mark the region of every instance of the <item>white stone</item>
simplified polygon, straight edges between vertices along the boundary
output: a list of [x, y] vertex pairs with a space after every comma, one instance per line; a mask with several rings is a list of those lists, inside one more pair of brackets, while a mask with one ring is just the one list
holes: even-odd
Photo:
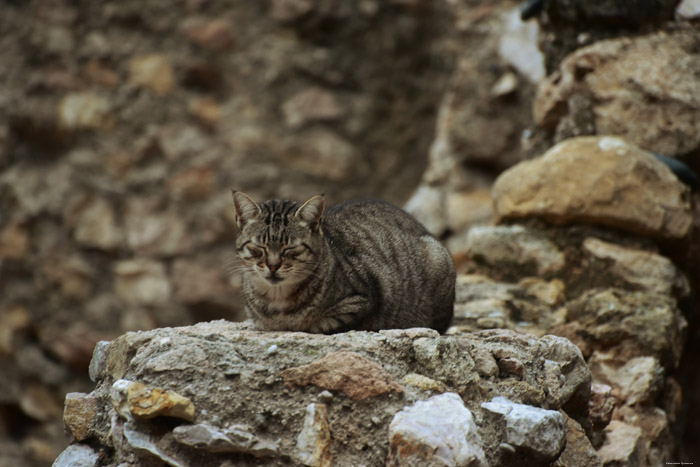
[[449, 466], [488, 466], [475, 422], [469, 409], [465, 407], [463, 402], [459, 395], [454, 393], [445, 393], [417, 403], [396, 413], [390, 425], [389, 431], [392, 448], [398, 443], [407, 443], [419, 447], [423, 446], [434, 453], [432, 459], [443, 462]]
[[700, 0], [682, 0], [677, 7], [676, 12], [677, 16], [683, 19], [694, 19], [700, 17]]
[[499, 55], [510, 64], [531, 82], [535, 84], [542, 80], [545, 75], [544, 57], [538, 46], [539, 27], [536, 21], [524, 22], [520, 19], [519, 7], [507, 12], [504, 18], [504, 32], [499, 44]]
[[589, 365], [596, 380], [609, 384], [619, 389], [626, 404], [632, 405], [653, 400], [661, 386], [663, 379], [663, 369], [656, 358], [647, 356], [637, 357], [631, 359], [622, 365], [612, 356], [595, 351], [590, 360]]
[[99, 457], [99, 454], [93, 450], [90, 446], [79, 444], [75, 444], [67, 447], [56, 459], [52, 465], [52, 467], [93, 467], [97, 465]]
[[614, 465], [629, 466], [640, 465], [642, 444], [642, 431], [639, 427], [633, 426], [617, 420], [612, 420], [605, 429], [606, 438], [604, 444], [598, 451], [600, 458], [604, 465]]
[[482, 403], [481, 407], [490, 412], [503, 416], [506, 422], [506, 440], [510, 445], [529, 449], [546, 459], [554, 460], [564, 447], [566, 439], [566, 426], [564, 418], [558, 411], [548, 410], [527, 405], [515, 403], [503, 397], [494, 397], [491, 402]]
[[302, 430], [298, 435], [296, 447], [296, 454], [299, 461], [304, 465], [312, 467], [323, 467], [332, 465], [332, 461], [330, 452], [331, 438], [326, 405], [318, 403], [312, 403], [307, 406]]
[[421, 185], [415, 192], [405, 205], [404, 209], [422, 223], [426, 229], [435, 235], [441, 235], [447, 227], [446, 213], [444, 204], [445, 198], [443, 191], [441, 189], [427, 185]]

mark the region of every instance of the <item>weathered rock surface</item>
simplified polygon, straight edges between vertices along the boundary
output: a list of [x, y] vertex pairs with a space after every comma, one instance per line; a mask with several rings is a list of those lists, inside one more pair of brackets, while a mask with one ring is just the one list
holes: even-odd
[[[528, 266], [534, 266], [533, 275], [538, 277], [550, 275], [562, 269], [565, 261], [564, 254], [550, 241], [542, 235], [518, 225], [512, 226], [478, 226], [470, 229], [466, 240], [466, 252], [470, 257], [481, 260], [493, 266], [504, 268], [519, 267], [524, 269]], [[510, 248], [501, 248], [507, 244]]]
[[[596, 133], [600, 135], [617, 135], [646, 150], [668, 155], [685, 154], [700, 148], [700, 83], [694, 77], [700, 70], [700, 56], [694, 46], [700, 38], [697, 30], [689, 28], [671, 33], [657, 33], [647, 36], [601, 41], [575, 51], [562, 62], [558, 71], [550, 75], [539, 87], [534, 107], [535, 120], [539, 125], [554, 131], [565, 122], [591, 120]], [[587, 106], [570, 105], [576, 96], [586, 100]], [[650, 61], [650, 55], [659, 58]]]
[[[678, 441], [672, 437], [670, 427], [678, 418], [678, 387], [672, 375], [677, 371], [688, 324], [678, 304], [688, 293], [687, 279], [669, 259], [661, 255], [652, 243], [590, 226], [546, 226], [541, 222], [528, 222], [527, 226], [509, 225], [475, 229], [489, 249], [473, 248], [466, 264], [472, 274], [458, 276], [454, 324], [449, 333], [487, 328], [510, 328], [536, 335], [550, 333], [566, 337], [576, 344], [590, 368], [593, 384], [585, 398], [580, 398], [578, 404], [588, 404], [587, 418], [567, 421], [566, 446], [553, 465], [661, 465], [672, 460]], [[511, 358], [501, 349], [490, 356], [475, 355], [477, 370], [481, 376], [521, 371], [522, 362]], [[498, 452], [503, 465], [542, 465], [534, 456], [529, 459], [504, 437]], [[549, 272], [546, 280], [528, 275], [539, 273], [534, 265], [551, 257], [551, 251], [560, 251], [562, 260], [558, 268]], [[502, 232], [528, 232], [548, 247], [527, 250]], [[556, 363], [545, 361], [544, 369], [553, 375], [546, 381], [555, 382], [562, 362]], [[551, 398], [557, 395], [556, 383], [546, 388]], [[509, 260], [497, 266], [496, 258]], [[575, 456], [567, 450], [576, 445]], [[568, 382], [577, 378], [570, 374]]]
[[606, 439], [605, 443], [598, 451], [603, 465], [618, 465], [625, 466], [642, 465], [642, 459], [641, 455], [642, 431], [639, 427], [633, 426], [620, 421], [614, 420], [608, 426], [605, 430], [606, 434]]
[[610, 272], [630, 285], [652, 293], [685, 296], [689, 293], [689, 285], [686, 278], [673, 263], [670, 259], [658, 254], [625, 247], [605, 242], [589, 236], [582, 244], [583, 249], [594, 257], [610, 265]]
[[650, 154], [619, 138], [604, 136], [571, 138], [556, 145], [539, 158], [521, 163], [503, 173], [494, 184], [493, 193], [497, 215], [501, 218], [539, 217], [555, 223], [593, 223], [664, 238], [680, 239], [688, 235], [692, 224], [692, 219], [687, 190], [667, 167]]
[[355, 400], [361, 400], [371, 397], [380, 395], [390, 391], [402, 392], [401, 387], [381, 367], [356, 352], [340, 352], [328, 353], [325, 357], [310, 364], [287, 369], [280, 373], [288, 387], [313, 385], [327, 389], [343, 392]]
[[277, 449], [275, 444], [259, 440], [244, 426], [234, 426], [221, 430], [207, 423], [202, 423], [194, 425], [183, 425], [176, 427], [173, 431], [175, 441], [188, 446], [214, 453], [247, 453], [257, 457], [268, 457], [276, 454]]
[[636, 357], [626, 361], [620, 361], [611, 356], [597, 352], [592, 355], [588, 362], [589, 367], [596, 381], [608, 384], [617, 389], [622, 398], [622, 402], [629, 405], [652, 403], [659, 393], [663, 385], [663, 369], [654, 357]]
[[464, 332], [498, 328], [513, 329], [541, 336], [545, 331], [562, 322], [562, 318], [555, 313], [557, 306], [563, 301], [564, 283], [560, 280], [547, 281], [531, 277], [526, 278], [518, 283], [497, 282], [482, 275], [475, 274], [471, 275], [459, 275], [457, 279], [455, 312], [451, 331], [460, 331]]
[[[172, 465], [218, 465], [217, 454], [225, 451], [235, 465], [255, 465], [261, 457], [271, 464], [286, 463], [309, 465], [379, 465], [389, 458], [392, 465], [412, 465], [412, 458], [445, 465], [501, 465], [499, 446], [504, 435], [499, 426], [484, 423], [484, 403], [491, 401], [493, 395], [505, 395], [514, 404], [510, 418], [520, 413], [520, 404], [535, 415], [547, 415], [529, 429], [513, 419], [512, 428], [524, 436], [507, 441], [553, 461], [558, 455], [567, 432], [560, 409], [575, 419], [586, 419], [591, 377], [577, 348], [565, 339], [547, 335], [540, 339], [503, 330], [486, 331], [472, 335], [440, 336], [428, 329], [357, 332], [328, 336], [297, 333], [266, 333], [247, 329], [247, 325], [217, 321], [184, 328], [165, 328], [147, 332], [129, 333], [112, 342], [99, 345], [92, 364], [97, 387], [89, 397], [104, 415], [84, 439], [115, 453], [104, 459], [104, 466], [158, 458]], [[165, 388], [184, 397], [194, 408], [193, 418], [161, 411], [163, 393], [154, 399], [155, 388]], [[546, 447], [537, 444], [541, 424], [557, 426], [554, 445]], [[143, 398], [129, 397], [129, 386], [151, 388], [144, 407]], [[435, 395], [435, 385], [422, 386], [415, 374], [444, 388], [447, 393]], [[138, 412], [146, 406], [154, 408], [146, 416]]]
[[655, 294], [646, 294], [615, 289], [599, 290], [593, 288], [567, 304], [567, 316], [570, 321], [577, 321], [582, 324], [582, 331], [594, 345], [604, 347], [611, 341], [617, 342], [619, 348], [627, 357], [640, 356], [654, 356], [663, 362], [664, 366], [675, 367], [679, 362], [684, 342], [687, 322], [678, 309], [675, 302], [671, 297]]

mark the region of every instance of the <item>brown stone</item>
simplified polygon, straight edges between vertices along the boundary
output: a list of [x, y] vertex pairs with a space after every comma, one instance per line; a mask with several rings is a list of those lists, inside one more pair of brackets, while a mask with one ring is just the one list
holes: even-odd
[[158, 133], [157, 138], [158, 145], [166, 157], [171, 161], [179, 160], [191, 156], [197, 155], [206, 149], [209, 144], [209, 142], [204, 133], [196, 126], [176, 123], [163, 126]]
[[306, 15], [314, 9], [314, 0], [272, 0], [272, 17], [276, 20], [282, 22], [288, 22], [296, 20]]
[[410, 373], [402, 378], [402, 383], [412, 386], [416, 387], [425, 391], [432, 391], [436, 393], [442, 393], [446, 391], [446, 387], [444, 383], [422, 375], [415, 373]]
[[195, 118], [203, 124], [209, 127], [215, 127], [221, 118], [222, 111], [220, 106], [213, 100], [209, 98], [194, 98], [188, 102], [188, 109]]
[[583, 250], [600, 260], [605, 261], [610, 265], [609, 272], [630, 284], [653, 293], [659, 293], [669, 295], [676, 291], [682, 296], [689, 294], [689, 286], [686, 279], [683, 275], [669, 259], [656, 253], [624, 247], [603, 241], [589, 236], [583, 243]]
[[564, 412], [564, 411], [560, 411], [566, 422], [566, 443], [565, 448], [552, 467], [600, 467], [603, 465], [596, 451], [592, 445], [581, 425], [571, 418]]
[[164, 212], [156, 207], [151, 199], [142, 199], [134, 198], [129, 202], [124, 216], [127, 245], [133, 250], [145, 255], [154, 256], [171, 256], [187, 252], [191, 247], [191, 241], [187, 234], [185, 223], [182, 217], [174, 212]]
[[169, 300], [171, 292], [171, 286], [162, 263], [143, 259], [133, 259], [117, 262], [114, 267], [115, 281], [115, 289], [119, 297], [129, 304], [136, 305], [162, 305]]
[[115, 212], [110, 204], [104, 198], [94, 198], [82, 207], [78, 216], [73, 234], [76, 241], [85, 246], [97, 248], [109, 251], [113, 250], [120, 246], [123, 238], [123, 234], [117, 225]]
[[28, 308], [22, 305], [13, 305], [0, 310], [0, 355], [10, 355], [14, 353], [15, 349], [15, 334], [29, 327], [31, 317]]
[[293, 129], [300, 128], [309, 122], [318, 121], [326, 121], [340, 118], [343, 114], [343, 110], [334, 94], [322, 88], [314, 87], [305, 89], [294, 95], [282, 104], [282, 112], [287, 126]]
[[314, 176], [323, 177], [334, 182], [348, 181], [354, 175], [359, 175], [365, 167], [361, 157], [354, 145], [339, 135], [325, 128], [311, 128], [299, 135], [301, 136], [288, 146], [282, 155], [286, 164]]
[[235, 40], [231, 26], [229, 22], [223, 19], [209, 19], [194, 17], [185, 20], [181, 26], [181, 31], [189, 41], [206, 48], [217, 51], [224, 51], [230, 49], [233, 45]]
[[88, 438], [93, 424], [98, 414], [98, 404], [94, 396], [95, 395], [76, 392], [66, 394], [63, 418], [65, 424], [76, 441], [82, 441]]
[[526, 268], [539, 276], [552, 274], [561, 270], [565, 264], [565, 256], [553, 242], [549, 240], [543, 232], [527, 228], [520, 225], [505, 225], [501, 226], [477, 226], [470, 229], [466, 239], [466, 251], [471, 257], [491, 266], [515, 269], [520, 268]]
[[469, 226], [477, 224], [485, 224], [491, 220], [493, 213], [493, 201], [489, 190], [485, 189], [479, 189], [471, 191], [457, 191], [446, 193], [446, 197], [445, 202], [447, 227], [454, 232], [458, 232]]
[[345, 351], [331, 352], [324, 357], [310, 364], [283, 370], [281, 375], [289, 387], [304, 386], [311, 384], [327, 389], [341, 391], [357, 401], [389, 392], [403, 393], [403, 389], [387, 372], [378, 365], [355, 352]]
[[190, 400], [173, 391], [169, 391], [161, 388], [147, 386], [143, 383], [123, 380], [119, 380], [114, 385], [114, 391], [118, 393], [113, 396], [113, 402], [120, 413], [125, 416], [126, 410], [138, 418], [149, 419], [159, 416], [168, 416], [183, 419], [192, 422], [195, 411], [194, 406]]
[[46, 285], [56, 287], [57, 292], [64, 298], [76, 300], [85, 300], [90, 294], [92, 290], [93, 284], [92, 278], [93, 272], [92, 266], [84, 259], [77, 255], [67, 258], [53, 258], [53, 260], [45, 262], [41, 271], [41, 279], [46, 282]]
[[649, 153], [619, 138], [613, 137], [578, 137], [563, 141], [538, 158], [520, 163], [503, 173], [494, 184], [493, 193], [497, 215], [501, 218], [539, 217], [556, 224], [577, 223], [601, 224], [641, 234], [678, 239], [688, 235], [692, 221], [687, 189], [666, 166]]
[[33, 419], [45, 422], [61, 416], [61, 407], [56, 401], [52, 392], [47, 387], [40, 383], [34, 382], [28, 384], [24, 389], [20, 397], [19, 405], [24, 413]]
[[157, 94], [163, 96], [171, 93], [175, 86], [175, 77], [172, 65], [169, 58], [164, 55], [153, 54], [133, 57], [129, 63], [130, 82], [136, 86], [151, 89]]
[[541, 279], [533, 277], [526, 277], [517, 284], [524, 289], [526, 293], [534, 297], [550, 306], [554, 306], [562, 302], [565, 297], [565, 289], [566, 287], [563, 281], [559, 279], [555, 279], [550, 281], [545, 281]]
[[223, 276], [223, 270], [219, 267], [210, 267], [190, 261], [182, 259], [178, 260], [174, 263], [172, 276], [176, 299], [181, 302], [186, 304], [207, 303], [225, 303], [231, 298], [228, 296], [229, 288]]
[[77, 322], [65, 327], [49, 326], [41, 328], [40, 337], [43, 346], [50, 350], [60, 361], [69, 366], [80, 371], [87, 369], [93, 354], [94, 347], [98, 341], [105, 337], [82, 322]]
[[175, 174], [168, 182], [168, 188], [174, 199], [182, 199], [190, 201], [203, 200], [208, 199], [216, 188], [217, 177], [215, 171], [210, 167], [192, 167], [181, 171]]
[[0, 231], [0, 259], [19, 260], [24, 259], [29, 250], [29, 236], [26, 228], [20, 222], [11, 222]]
[[605, 349], [610, 347], [610, 343], [616, 343], [615, 357], [621, 361], [626, 361], [639, 356], [654, 356], [666, 367], [674, 367], [678, 364], [682, 351], [687, 324], [685, 319], [677, 308], [675, 298], [654, 294], [646, 294], [618, 289], [608, 289], [604, 290], [592, 289], [567, 303], [567, 317], [573, 321], [579, 321], [582, 327], [579, 331], [579, 335], [584, 336], [594, 349]]
[[613, 394], [613, 388], [606, 384], [595, 383], [591, 385], [591, 397], [589, 401], [589, 418], [592, 424], [594, 430], [598, 431], [606, 427], [611, 420], [617, 400]]
[[586, 359], [590, 356], [593, 350], [590, 342], [586, 338], [585, 328], [579, 321], [572, 321], [565, 323], [561, 323], [556, 325], [548, 331], [548, 333], [567, 338], [579, 348]]
[[96, 59], [91, 59], [85, 66], [83, 72], [87, 79], [96, 84], [97, 84], [109, 87], [116, 87], [119, 83], [119, 77], [116, 72], [106, 66]]

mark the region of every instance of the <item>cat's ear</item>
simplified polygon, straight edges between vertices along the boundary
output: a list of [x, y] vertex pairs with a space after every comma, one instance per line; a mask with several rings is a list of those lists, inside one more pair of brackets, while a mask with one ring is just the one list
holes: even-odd
[[296, 211], [295, 216], [296, 217], [309, 225], [311, 229], [315, 231], [319, 229], [320, 224], [325, 205], [325, 200], [324, 195], [315, 195], [307, 201]]
[[249, 221], [257, 217], [261, 211], [260, 208], [255, 201], [246, 194], [240, 191], [232, 190], [233, 201], [236, 215], [236, 221], [239, 229]]

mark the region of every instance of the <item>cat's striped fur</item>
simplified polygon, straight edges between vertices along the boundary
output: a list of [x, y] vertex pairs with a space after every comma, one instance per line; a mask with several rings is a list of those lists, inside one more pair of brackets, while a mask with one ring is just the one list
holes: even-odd
[[236, 243], [237, 251], [244, 264], [243, 293], [248, 314], [263, 329], [331, 333], [352, 330], [374, 330], [396, 328], [429, 327], [444, 333], [453, 317], [455, 281], [455, 270], [451, 255], [423, 226], [407, 213], [387, 203], [378, 201], [354, 201], [334, 206], [324, 212], [324, 197], [315, 196], [303, 204], [291, 201], [273, 200], [258, 204], [244, 193], [234, 191], [233, 195], [239, 231]]

